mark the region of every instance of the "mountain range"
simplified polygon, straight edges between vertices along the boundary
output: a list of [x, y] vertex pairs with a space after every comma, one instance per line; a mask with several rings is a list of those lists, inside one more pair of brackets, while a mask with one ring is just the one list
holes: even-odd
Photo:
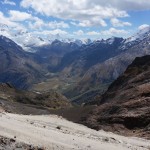
[[[24, 49], [11, 39], [5, 36], [0, 35], [0, 58], [1, 62], [0, 71], [0, 98], [0, 108], [5, 111], [14, 113], [29, 114], [55, 114], [60, 115], [69, 120], [80, 123], [97, 130], [101, 129], [114, 132], [125, 135], [132, 135], [146, 138], [150, 138], [149, 126], [150, 128], [150, 103], [149, 99], [150, 93], [149, 77], [150, 73], [150, 28], [149, 27], [140, 31], [131, 37], [126, 39], [114, 37], [104, 40], [89, 41], [89, 44], [78, 44], [75, 42], [68, 42], [56, 39], [47, 45], [30, 47], [35, 51], [30, 52]], [[75, 104], [82, 105], [77, 107], [78, 106]]]
[[66, 44], [73, 43], [79, 46], [83, 45], [87, 45], [91, 43], [93, 41], [89, 39], [83, 39], [65, 38], [62, 37], [58, 34], [55, 35], [51, 34], [47, 35], [49, 36], [37, 35], [39, 36], [30, 33], [29, 31], [22, 29], [14, 31], [14, 30], [12, 31], [11, 27], [7, 26], [9, 25], [3, 24], [1, 22], [0, 27], [0, 35], [6, 36], [12, 40], [20, 46], [26, 51], [34, 53], [35, 52], [38, 50], [38, 47], [42, 47], [49, 46], [56, 40]]
[[[100, 86], [98, 87], [102, 87], [110, 83], [114, 80], [120, 75], [124, 72], [128, 65], [137, 57], [146, 55], [150, 54], [150, 50], [149, 52], [150, 47], [149, 43], [150, 39], [150, 34], [149, 30], [143, 35], [142, 33], [143, 38], [137, 38], [133, 41], [130, 41], [129, 43], [129, 39], [125, 40], [122, 41], [120, 46], [117, 47], [117, 52], [115, 55], [115, 56], [110, 57], [102, 62], [97, 63], [88, 69], [84, 75], [81, 81], [79, 81], [76, 87], [78, 88], [78, 91], [87, 91], [88, 87], [92, 87], [94, 88]], [[108, 54], [107, 52], [106, 55]]]
[[[118, 76], [122, 74], [130, 63], [137, 57], [146, 55], [150, 54], [149, 50], [150, 46], [149, 42], [150, 40], [150, 28], [147, 27], [129, 38], [125, 39], [116, 37], [111, 37], [113, 38], [91, 41], [93, 40], [78, 40], [60, 39], [58, 34], [57, 38], [59, 39], [49, 40], [45, 43], [46, 40], [39, 37], [32, 36], [27, 32], [21, 32], [17, 34], [11, 35], [12, 39], [8, 38], [5, 36], [0, 36], [0, 43], [1, 61], [3, 62], [0, 68], [0, 82], [9, 82], [18, 88], [25, 89], [29, 89], [35, 91], [41, 92], [45, 91], [56, 90], [62, 93], [69, 98], [74, 102], [80, 104], [91, 101], [95, 95], [99, 94], [104, 93], [108, 87]], [[25, 44], [22, 48], [17, 40], [17, 38], [20, 39], [25, 35], [25, 40], [21, 40], [24, 42], [28, 41], [26, 38], [32, 37], [32, 41], [37, 44]], [[10, 31], [7, 26], [1, 25], [1, 34], [9, 35], [5, 33]], [[39, 40], [46, 44], [40, 44], [36, 39]], [[18, 44], [14, 43], [18, 42]], [[26, 47], [24, 50], [24, 46]]]

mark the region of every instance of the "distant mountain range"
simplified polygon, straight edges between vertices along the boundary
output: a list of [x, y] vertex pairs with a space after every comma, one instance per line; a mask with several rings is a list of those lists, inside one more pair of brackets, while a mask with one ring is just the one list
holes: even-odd
[[[97, 41], [86, 46], [82, 47], [77, 51], [69, 53], [66, 54], [63, 58], [59, 66], [60, 71], [69, 76], [74, 76], [78, 81], [74, 87], [64, 93], [68, 96], [71, 97], [77, 96], [77, 100], [76, 98], [75, 101], [80, 103], [84, 101], [84, 98], [81, 102], [79, 98], [78, 100], [78, 95], [83, 94], [85, 91], [85, 95], [87, 95], [88, 90], [91, 94], [91, 90], [97, 92], [96, 86], [97, 87], [99, 87], [98, 91], [102, 90], [107, 88], [110, 83], [115, 80], [118, 76], [124, 72], [127, 67], [136, 57], [143, 56], [149, 54], [150, 54], [150, 28], [145, 28], [147, 29], [141, 30], [141, 31], [130, 38], [126, 39], [118, 38], [114, 37], [106, 40]], [[89, 99], [85, 96], [85, 100]]]
[[[120, 38], [114, 37], [104, 40], [97, 40], [93, 41], [88, 39], [87, 40], [61, 39], [58, 34], [56, 40], [55, 38], [46, 40], [42, 38], [31, 36], [29, 32], [21, 31], [16, 34], [9, 33], [9, 27], [2, 25], [0, 27], [0, 32], [9, 36], [0, 36], [0, 49], [1, 55], [0, 80], [2, 82], [9, 82], [20, 88], [29, 88], [36, 91], [49, 91], [50, 89], [54, 89], [60, 91], [75, 102], [80, 104], [91, 100], [92, 98], [88, 96], [94, 96], [98, 93], [101, 94], [107, 89], [108, 85], [112, 83], [118, 76], [124, 72], [127, 67], [136, 57], [145, 55], [150, 54], [150, 27], [146, 28], [138, 32], [138, 33], [127, 39]], [[6, 37], [12, 37], [11, 40]], [[22, 44], [22, 48], [18, 46]], [[34, 43], [28, 42], [30, 41]], [[15, 42], [11, 41], [14, 40]], [[33, 51], [29, 52], [26, 51]]]
[[12, 32], [12, 29], [8, 26], [5, 24], [0, 24], [0, 35], [1, 35], [5, 36], [9, 38], [15, 42], [22, 47], [25, 51], [32, 52], [36, 52], [38, 49], [39, 48], [52, 46], [50, 45], [54, 43], [52, 42], [58, 41], [63, 42], [61, 43], [68, 44], [73, 43], [79, 46], [91, 44], [90, 43], [93, 41], [89, 39], [85, 39], [79, 40], [81, 39], [68, 38], [64, 38], [62, 37], [58, 34], [55, 35], [51, 34], [47, 36], [39, 35], [38, 36], [33, 34], [28, 31], [22, 29], [18, 30]]

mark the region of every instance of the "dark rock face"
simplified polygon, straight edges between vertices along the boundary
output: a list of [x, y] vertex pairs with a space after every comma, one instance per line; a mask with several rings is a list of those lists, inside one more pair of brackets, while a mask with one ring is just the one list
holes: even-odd
[[119, 132], [123, 134], [125, 134], [145, 137], [150, 139], [150, 56], [145, 56], [140, 58], [136, 58], [133, 62], [122, 75], [109, 86], [108, 90], [104, 93], [100, 99], [97, 99], [97, 105], [99, 105], [88, 118], [84, 120], [84, 123], [89, 126], [96, 129], [102, 129]]

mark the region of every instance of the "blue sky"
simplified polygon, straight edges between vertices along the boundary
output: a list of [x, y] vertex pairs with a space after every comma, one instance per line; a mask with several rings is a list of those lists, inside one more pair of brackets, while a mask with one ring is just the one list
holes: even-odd
[[11, 30], [18, 31], [26, 31], [30, 32], [35, 35], [46, 36], [59, 34], [63, 37], [74, 38], [90, 38], [94, 39], [101, 38], [107, 38], [113, 36], [124, 37], [128, 37], [136, 32], [141, 29], [150, 25], [150, 0], [106, 0], [89, 0], [0, 0], [0, 24], [4, 24], [8, 25]]

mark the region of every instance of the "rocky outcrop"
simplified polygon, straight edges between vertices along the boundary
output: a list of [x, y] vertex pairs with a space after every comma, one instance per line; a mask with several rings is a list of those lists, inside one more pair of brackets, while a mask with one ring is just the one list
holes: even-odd
[[115, 80], [109, 87], [107, 91], [102, 95], [102, 97], [95, 102], [98, 106], [97, 107], [83, 122], [87, 125], [98, 130], [101, 129], [112, 131], [115, 131], [124, 134], [144, 137], [149, 138], [150, 138], [150, 56], [145, 56], [140, 58], [136, 58], [133, 62], [122, 75]]

